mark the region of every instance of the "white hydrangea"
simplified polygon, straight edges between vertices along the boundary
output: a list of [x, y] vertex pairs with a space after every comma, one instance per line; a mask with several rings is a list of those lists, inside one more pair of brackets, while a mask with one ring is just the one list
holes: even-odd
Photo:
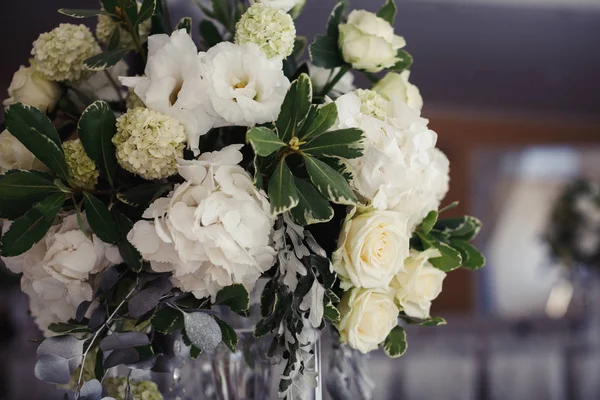
[[[99, 42], [106, 45], [109, 41], [116, 27], [118, 27], [119, 31], [119, 47], [134, 49], [135, 47], [135, 43], [130, 33], [124, 29], [108, 15], [98, 15], [98, 22], [96, 26], [96, 37], [98, 38]], [[142, 43], [146, 41], [151, 31], [151, 19], [148, 19], [139, 25], [139, 31], [140, 39]], [[140, 8], [141, 4], [138, 0], [138, 9]]]
[[[23, 273], [21, 282], [22, 290], [29, 295], [31, 312], [41, 330], [48, 336], [54, 335], [46, 328], [52, 323], [66, 322], [75, 316], [77, 308], [82, 301], [91, 301], [93, 296], [93, 277], [110, 266], [123, 262], [116, 246], [106, 244], [93, 234], [83, 215], [83, 225], [85, 232], [80, 230], [76, 214], [69, 214], [60, 219], [58, 223], [51, 227], [45, 237], [26, 252], [18, 256], [2, 258], [6, 265], [13, 273]], [[10, 222], [3, 226], [4, 232], [10, 228]]]
[[356, 96], [360, 99], [361, 103], [361, 112], [381, 120], [385, 120], [388, 115], [388, 111], [389, 103], [386, 99], [376, 92], [372, 90], [359, 89], [354, 92]]
[[176, 119], [164, 114], [144, 108], [129, 109], [124, 115], [117, 119], [117, 132], [112, 140], [116, 147], [116, 156], [119, 163], [124, 169], [149, 180], [165, 178], [175, 174], [177, 170], [176, 160], [183, 157], [186, 137], [184, 128]]
[[445, 155], [435, 148], [438, 134], [427, 128], [428, 121], [420, 117], [418, 112], [401, 103], [391, 102], [388, 111], [388, 117], [382, 120], [370, 115], [363, 113], [363, 105], [359, 97], [353, 92], [339, 98], [336, 102], [338, 109], [338, 129], [357, 127], [363, 130], [365, 135], [365, 150], [360, 158], [345, 161], [349, 170], [353, 175], [352, 185], [357, 192], [365, 198], [372, 201], [373, 206], [379, 209], [405, 212], [409, 217], [409, 226], [411, 230], [432, 210], [437, 209], [448, 189], [449, 173], [449, 162]]
[[396, 100], [406, 103], [411, 108], [415, 110], [421, 111], [423, 106], [423, 99], [417, 86], [409, 82], [410, 74], [410, 70], [406, 70], [400, 73], [391, 72], [386, 74], [384, 78], [373, 87], [373, 90], [380, 94], [387, 100]]
[[291, 16], [282, 10], [260, 3], [256, 3], [248, 8], [236, 25], [235, 42], [237, 44], [255, 43], [269, 58], [277, 56], [285, 58], [292, 54], [293, 49], [296, 36], [296, 31], [294, 22]]
[[196, 46], [190, 36], [184, 28], [174, 32], [170, 37], [164, 34], [153, 35], [148, 38], [148, 58], [145, 70], [145, 76], [139, 77], [120, 77], [121, 82], [127, 87], [131, 87], [141, 100], [148, 108], [174, 117], [184, 125], [188, 137], [187, 144], [198, 155], [199, 137], [207, 133], [215, 124], [215, 120], [207, 114], [205, 104], [208, 100], [206, 95], [207, 89], [203, 81], [202, 70]]
[[270, 244], [273, 223], [269, 202], [264, 192], [257, 190], [250, 175], [238, 163], [242, 161], [241, 145], [233, 145], [212, 153], [204, 153], [195, 161], [179, 160], [179, 174], [186, 180], [167, 197], [156, 200], [143, 214], [143, 218], [154, 220], [139, 220], [128, 235], [128, 239], [157, 272], [171, 272], [174, 285], [199, 298], [216, 295], [221, 288], [237, 283], [244, 284], [250, 292], [260, 276], [274, 264], [276, 253]]
[[[320, 93], [331, 79], [338, 74], [342, 67], [332, 69], [328, 69], [309, 64], [309, 72], [313, 87], [314, 93]], [[329, 94], [335, 98], [355, 90], [354, 81], [354, 76], [351, 72], [347, 72], [333, 87]]]
[[270, 7], [282, 10], [286, 12], [290, 11], [295, 7], [304, 5], [307, 0], [250, 0], [250, 4], [260, 3]]
[[94, 162], [89, 157], [85, 151], [80, 139], [74, 140], [63, 142], [63, 148], [67, 165], [69, 172], [71, 181], [76, 187], [89, 189], [93, 189], [97, 184], [99, 173]]
[[84, 67], [84, 61], [89, 58], [100, 53], [101, 49], [89, 29], [84, 25], [63, 24], [51, 31], [41, 34], [33, 44], [33, 48], [31, 53], [33, 56], [33, 63], [35, 70], [49, 80], [56, 81], [78, 81], [86, 77], [91, 73]]
[[251, 126], [276, 120], [278, 116], [284, 99], [290, 84], [289, 80], [285, 77], [281, 58], [277, 57], [268, 59], [262, 51], [254, 44], [237, 45], [229, 42], [222, 42], [211, 48], [205, 53], [201, 53], [201, 57], [208, 94], [210, 101], [210, 113], [222, 121], [219, 125], [226, 125]]

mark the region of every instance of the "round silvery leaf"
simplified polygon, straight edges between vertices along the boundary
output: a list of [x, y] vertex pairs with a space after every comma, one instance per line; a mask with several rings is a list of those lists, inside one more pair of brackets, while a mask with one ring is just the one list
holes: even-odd
[[117, 332], [110, 335], [103, 339], [100, 344], [101, 351], [108, 351], [121, 349], [125, 349], [144, 346], [150, 344], [149, 337], [145, 334], [137, 332]]
[[64, 359], [67, 361], [70, 372], [71, 373], [80, 365], [83, 352], [84, 341], [80, 340], [73, 336], [66, 335], [65, 335], [48, 338], [39, 345], [36, 352], [38, 359], [43, 356], [50, 355], [54, 355]]
[[102, 385], [98, 380], [94, 379], [84, 383], [81, 388], [79, 400], [102, 400]]
[[204, 351], [215, 349], [222, 342], [222, 335], [221, 330], [218, 324], [212, 316], [208, 314], [200, 312], [194, 313], [184, 313], [184, 324], [186, 333], [193, 345]]
[[126, 365], [138, 363], [140, 359], [140, 355], [135, 348], [131, 347], [132, 348], [121, 349], [115, 350], [110, 352], [110, 353], [106, 358], [103, 364], [104, 368], [108, 369], [120, 365]]
[[172, 284], [168, 278], [161, 276], [151, 282], [147, 288], [138, 293], [129, 301], [128, 308], [130, 314], [134, 317], [140, 317], [154, 309], [158, 304], [162, 297], [172, 289]]
[[58, 384], [66, 384], [70, 381], [71, 373], [69, 366], [69, 361], [57, 355], [51, 354], [46, 354], [44, 355], [38, 356], [34, 371], [36, 377], [43, 381]]

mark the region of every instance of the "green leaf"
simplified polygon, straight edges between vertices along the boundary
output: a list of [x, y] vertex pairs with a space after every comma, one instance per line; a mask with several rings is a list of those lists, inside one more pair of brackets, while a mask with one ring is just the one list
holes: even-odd
[[421, 240], [425, 249], [434, 248], [440, 252], [441, 256], [439, 257], [429, 259], [429, 262], [436, 268], [442, 271], [447, 272], [454, 270], [460, 267], [463, 261], [460, 252], [449, 245], [440, 241], [430, 234], [426, 234], [418, 231], [416, 233]]
[[202, 350], [195, 346], [191, 345], [190, 352], [190, 358], [191, 360], [195, 360], [201, 355], [202, 351]]
[[222, 338], [223, 342], [231, 351], [231, 352], [235, 353], [238, 342], [238, 338], [237, 334], [233, 328], [225, 322], [214, 315], [214, 318], [221, 330]]
[[339, 26], [342, 22], [342, 19], [345, 7], [344, 3], [341, 1], [336, 4], [336, 5], [332, 11], [328, 19], [327, 26], [327, 37], [331, 38], [337, 43], [339, 36]]
[[207, 47], [212, 47], [219, 43], [223, 42], [223, 39], [217, 28], [214, 23], [208, 20], [202, 20], [199, 25], [199, 29], [200, 35]]
[[361, 140], [363, 136], [362, 130], [355, 128], [350, 128], [326, 132], [316, 137], [301, 147], [302, 151], [315, 157], [332, 157], [348, 159], [358, 158], [362, 155], [363, 151], [361, 144]]
[[184, 29], [188, 32], [187, 33], [191, 35], [192, 25], [192, 19], [189, 17], [185, 17], [181, 19], [180, 20], [175, 29], [176, 30]]
[[137, 27], [145, 21], [151, 18], [155, 11], [156, 7], [156, 0], [144, 0], [139, 10], [134, 26]]
[[117, 193], [117, 199], [125, 204], [135, 207], [142, 207], [146, 208], [153, 201], [170, 190], [172, 186], [169, 184], [164, 184], [148, 183], [136, 186], [122, 193]]
[[336, 323], [340, 321], [341, 317], [341, 315], [339, 311], [332, 303], [329, 303], [325, 305], [324, 310], [324, 318], [333, 323]]
[[421, 223], [418, 229], [422, 232], [426, 234], [430, 233], [437, 221], [438, 217], [438, 212], [434, 210], [431, 210], [427, 215]]
[[309, 112], [312, 100], [312, 84], [310, 78], [307, 74], [303, 73], [291, 85], [283, 102], [279, 116], [276, 123], [278, 135], [284, 143], [288, 143], [292, 137], [296, 136], [303, 124]]
[[472, 270], [477, 270], [482, 268], [485, 266], [486, 262], [485, 258], [481, 252], [476, 248], [472, 245], [464, 241], [456, 240], [451, 240], [450, 243], [452, 247], [460, 252], [462, 259], [462, 267]]
[[93, 71], [102, 71], [110, 67], [115, 65], [124, 58], [126, 54], [131, 50], [129, 49], [116, 49], [112, 50], [109, 50], [105, 52], [89, 58], [84, 61], [86, 68]]
[[279, 215], [292, 209], [298, 205], [299, 201], [299, 196], [298, 191], [295, 185], [292, 173], [285, 161], [285, 157], [283, 156], [270, 179], [268, 189], [269, 198], [273, 215]]
[[321, 194], [334, 203], [346, 205], [355, 205], [358, 201], [356, 197], [345, 178], [331, 167], [325, 163], [315, 158], [308, 155], [304, 155], [307, 170], [311, 180]]
[[83, 113], [79, 121], [78, 126], [79, 137], [84, 148], [87, 154], [95, 163], [98, 168], [107, 178], [110, 185], [113, 186], [114, 182], [114, 177], [117, 164], [115, 153], [115, 147], [111, 141], [117, 130], [116, 125], [116, 119], [109, 105], [103, 101], [94, 101]]
[[256, 154], [262, 157], [268, 156], [279, 149], [287, 146], [272, 130], [265, 127], [255, 127], [247, 131], [246, 139], [251, 145], [255, 153]]
[[104, 242], [114, 244], [118, 243], [120, 237], [116, 222], [112, 214], [105, 204], [97, 198], [88, 192], [84, 192], [84, 203], [87, 219], [90, 226], [96, 235]]
[[39, 200], [50, 194], [61, 191], [53, 182], [38, 174], [33, 173], [29, 171], [16, 171], [0, 176], [0, 199], [5, 200], [26, 200], [30, 198], [36, 198]]
[[389, 69], [397, 72], [402, 71], [407, 69], [412, 65], [413, 61], [413, 59], [411, 55], [407, 52], [403, 50], [398, 50], [397, 54], [397, 58], [400, 60], [394, 65]]
[[107, 49], [109, 50], [113, 50], [119, 48], [121, 40], [120, 35], [120, 27], [116, 26], [113, 31], [108, 41], [107, 45]]
[[142, 270], [143, 264], [143, 258], [139, 252], [127, 239], [127, 235], [134, 225], [127, 217], [118, 211], [113, 209], [113, 214], [121, 239], [118, 247], [121, 255], [124, 261], [133, 271], [138, 272]]
[[377, 16], [385, 20], [393, 26], [395, 21], [395, 17], [397, 12], [397, 7], [394, 1], [395, 0], [387, 0], [384, 6], [377, 12]]
[[69, 173], [59, 135], [49, 119], [38, 109], [34, 107], [24, 105], [20, 103], [16, 103], [8, 107], [6, 112], [5, 121], [8, 131], [14, 136], [30, 151], [59, 177], [68, 181]]
[[212, 17], [228, 28], [232, 28], [231, 25], [231, 20], [233, 12], [230, 0], [211, 0], [212, 12]]
[[71, 17], [80, 19], [84, 18], [93, 17], [100, 15], [111, 15], [104, 10], [79, 9], [60, 9], [57, 11], [61, 14]]
[[70, 323], [64, 323], [53, 323], [48, 326], [48, 330], [49, 330], [55, 333], [65, 335], [65, 334], [82, 333], [88, 333], [90, 329], [86, 326], [69, 324]]
[[480, 220], [471, 216], [464, 216], [466, 217], [442, 219], [437, 222], [434, 229], [454, 239], [459, 239], [465, 241], [469, 241], [476, 237], [480, 230], [482, 225]]
[[157, 311], [153, 317], [151, 323], [155, 330], [161, 333], [170, 333], [176, 330], [183, 329], [184, 326], [182, 313], [179, 311], [169, 307], [165, 307]]
[[324, 133], [332, 127], [336, 123], [338, 116], [337, 105], [333, 102], [320, 107], [314, 106], [315, 116], [311, 119], [312, 109], [307, 119], [298, 136], [299, 136], [301, 141], [315, 137], [316, 137]]
[[442, 214], [443, 212], [448, 211], [455, 208], [459, 205], [459, 202], [457, 201], [455, 201], [451, 203], [439, 210], [438, 214]]
[[405, 353], [407, 348], [406, 334], [405, 329], [397, 325], [388, 335], [385, 340], [383, 346], [385, 352], [388, 357], [392, 358], [396, 358], [400, 357]]
[[297, 36], [295, 39], [292, 54], [291, 56], [296, 59], [300, 59], [305, 51], [306, 50], [308, 41], [306, 37], [302, 36]]
[[342, 57], [341, 52], [338, 46], [337, 39], [334, 39], [328, 36], [321, 35], [317, 35], [313, 43], [309, 47], [309, 53], [311, 61], [314, 65], [328, 69], [332, 69], [346, 64]]
[[250, 305], [250, 296], [248, 291], [243, 284], [233, 284], [235, 285], [228, 286], [222, 289], [218, 292], [215, 300], [215, 304], [224, 305], [228, 306], [232, 311], [241, 315], [246, 316]]
[[62, 207], [66, 196], [62, 193], [57, 193], [50, 196], [38, 203], [30, 210], [21, 217], [17, 218], [0, 240], [0, 254], [5, 257], [11, 257], [19, 255], [30, 249], [33, 245], [42, 240], [52, 225], [58, 212]]
[[430, 319], [423, 321], [419, 324], [422, 326], [434, 326], [447, 325], [447, 323], [445, 319], [440, 317], [431, 317]]
[[302, 226], [331, 221], [334, 215], [334, 211], [328, 200], [321, 195], [311, 183], [295, 177], [294, 179], [295, 185], [298, 191], [299, 199], [297, 206], [293, 208], [290, 212], [295, 222]]
[[43, 197], [37, 198], [33, 197], [33, 198], [26, 199], [8, 200], [0, 199], [0, 218], [7, 219], [12, 221], [22, 216], [33, 207], [34, 204], [43, 199]]

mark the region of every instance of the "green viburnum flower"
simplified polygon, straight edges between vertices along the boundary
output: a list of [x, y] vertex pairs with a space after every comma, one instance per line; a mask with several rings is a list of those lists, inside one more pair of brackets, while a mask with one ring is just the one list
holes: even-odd
[[[127, 378], [123, 377], [117, 377], [115, 378], [106, 378], [103, 382], [109, 396], [114, 398], [117, 400], [163, 400], [163, 396], [160, 392], [156, 383], [149, 381], [139, 381], [129, 380], [129, 389], [127, 386]], [[129, 397], [126, 396], [129, 392]]]
[[133, 88], [129, 88], [128, 93], [126, 97], [126, 108], [128, 109], [132, 109], [142, 107], [144, 109], [145, 105], [141, 98], [135, 93]]
[[117, 119], [117, 132], [112, 140], [116, 147], [116, 154], [119, 164], [126, 170], [149, 180], [165, 178], [175, 174], [177, 170], [176, 160], [183, 157], [183, 151], [187, 137], [183, 126], [176, 119], [164, 114], [144, 108], [129, 109], [128, 112]]
[[91, 72], [86, 69], [84, 65], [85, 60], [100, 53], [101, 49], [89, 29], [84, 25], [62, 24], [50, 32], [42, 33], [33, 44], [32, 54], [33, 56], [32, 63], [37, 73], [52, 81], [70, 81], [74, 82], [89, 77]]
[[280, 9], [273, 8], [260, 3], [256, 3], [249, 8], [236, 25], [235, 44], [255, 43], [265, 53], [268, 58], [279, 56], [286, 58], [292, 53], [296, 36], [296, 29], [292, 17], [288, 14]]
[[94, 188], [97, 183], [99, 173], [94, 162], [89, 157], [85, 151], [79, 138], [75, 140], [67, 141], [63, 143], [63, 147], [66, 161], [72, 183], [77, 187], [81, 188], [90, 189]]
[[[109, 41], [114, 31], [118, 26], [119, 30], [119, 47], [132, 49], [135, 48], [135, 43], [130, 33], [124, 29], [108, 15], [98, 15], [98, 22], [96, 28], [96, 35], [99, 41], [103, 44], [108, 44]], [[149, 19], [139, 24], [139, 33], [141, 42], [146, 41], [151, 31], [151, 20]], [[138, 1], [138, 10], [141, 4]]]
[[361, 113], [369, 115], [381, 120], [385, 120], [387, 114], [388, 102], [383, 96], [376, 92], [372, 90], [359, 89], [354, 92], [361, 102]]

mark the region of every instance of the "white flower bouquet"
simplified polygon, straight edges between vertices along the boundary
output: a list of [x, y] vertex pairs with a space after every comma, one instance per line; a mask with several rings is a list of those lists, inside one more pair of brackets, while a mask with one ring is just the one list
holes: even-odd
[[[418, 89], [409, 82], [410, 55], [404, 49], [406, 40], [394, 34], [395, 3], [388, 0], [376, 15], [366, 11], [347, 12], [345, 1], [338, 2], [331, 14], [326, 31], [309, 46], [310, 63], [305, 61], [306, 38], [297, 36], [294, 21], [305, 3], [297, 0], [214, 1], [201, 7], [206, 17], [199, 25], [200, 50], [192, 39], [192, 19], [184, 18], [171, 28], [165, 0], [102, 0], [100, 10], [59, 10], [74, 18], [98, 17], [95, 37], [85, 25], [63, 24], [34, 41], [30, 66], [19, 69], [10, 87], [0, 147], [0, 215], [2, 219], [1, 256], [8, 268], [22, 275], [22, 288], [29, 296], [32, 315], [47, 338], [38, 347], [37, 377], [58, 384], [70, 383], [77, 399], [100, 399], [109, 386], [121, 386], [105, 377], [107, 370], [120, 364], [139, 369], [165, 370], [171, 352], [159, 338], [181, 334], [192, 358], [223, 344], [234, 351], [239, 338], [226, 319], [225, 308], [246, 317], [250, 308], [250, 294], [260, 278], [264, 284], [254, 336], [273, 338], [268, 356], [286, 362], [279, 389], [282, 398], [302, 398], [298, 382], [311, 382], [313, 346], [323, 328], [331, 326], [340, 342], [365, 353], [381, 347], [393, 358], [406, 351], [405, 323], [439, 325], [445, 320], [430, 316], [431, 302], [440, 294], [445, 274], [460, 267], [476, 270], [484, 265], [484, 258], [470, 243], [481, 227], [474, 217], [438, 219], [440, 203], [448, 189], [449, 159], [435, 147], [437, 137], [421, 114], [422, 100]], [[354, 89], [352, 69], [373, 81], [371, 90]], [[87, 372], [91, 358], [96, 368]]]

